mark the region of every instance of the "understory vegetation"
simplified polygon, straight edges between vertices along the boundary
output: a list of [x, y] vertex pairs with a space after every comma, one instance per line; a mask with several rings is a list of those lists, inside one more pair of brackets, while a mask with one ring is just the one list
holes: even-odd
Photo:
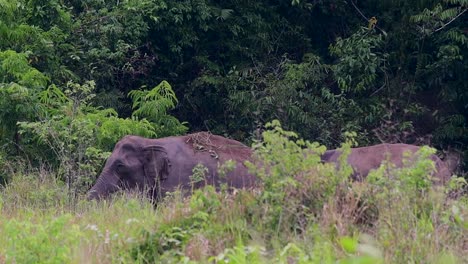
[[[338, 167], [320, 162], [319, 154], [326, 150], [323, 146], [296, 138], [297, 134], [283, 130], [276, 120], [263, 135], [263, 140], [255, 145], [257, 161], [248, 165], [262, 183], [256, 189], [229, 191], [223, 187], [219, 193], [211, 186], [195, 190], [191, 197], [183, 197], [178, 191], [168, 196], [156, 207], [137, 193], [118, 193], [112, 199], [100, 201], [88, 201], [81, 197], [72, 205], [67, 198], [64, 183], [48, 170], [34, 170], [27, 166], [17, 169], [10, 182], [0, 193], [0, 261], [7, 263], [406, 263], [462, 263], [468, 253], [468, 200], [466, 196], [454, 200], [448, 195], [464, 186], [464, 179], [454, 177], [447, 186], [433, 186], [427, 176], [434, 164], [427, 158], [432, 152], [429, 148], [421, 148], [421, 159], [407, 167], [399, 169], [386, 163], [372, 173], [366, 182], [350, 181], [351, 169], [345, 161]], [[351, 147], [349, 142], [342, 145], [344, 153]], [[258, 161], [264, 166], [255, 166]]]

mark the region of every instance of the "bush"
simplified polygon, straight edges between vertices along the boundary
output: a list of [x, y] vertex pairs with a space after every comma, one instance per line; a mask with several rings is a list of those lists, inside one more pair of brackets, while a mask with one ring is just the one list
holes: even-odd
[[299, 139], [296, 133], [283, 130], [278, 121], [274, 121], [266, 126], [272, 129], [263, 133], [263, 141], [253, 146], [256, 152], [257, 166], [250, 164], [252, 172], [260, 178], [262, 187], [262, 193], [258, 198], [258, 203], [263, 209], [258, 222], [264, 224], [267, 232], [274, 230], [274, 234], [279, 235], [280, 231], [284, 233], [285, 231], [302, 232], [309, 222], [319, 215], [324, 205], [335, 193], [338, 186], [347, 182], [350, 174], [343, 170], [338, 172], [328, 164], [322, 164], [320, 156], [325, 150], [324, 146]]

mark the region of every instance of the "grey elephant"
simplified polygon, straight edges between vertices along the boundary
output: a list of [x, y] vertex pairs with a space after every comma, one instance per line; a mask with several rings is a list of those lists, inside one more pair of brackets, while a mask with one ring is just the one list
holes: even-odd
[[[379, 168], [382, 163], [387, 160], [399, 168], [403, 167], [404, 153], [409, 152], [414, 159], [414, 154], [422, 147], [406, 144], [385, 144], [380, 144], [366, 147], [352, 148], [347, 160], [349, 165], [353, 168], [353, 173], [352, 178], [355, 180], [362, 180], [368, 175], [371, 170]], [[430, 158], [435, 164], [435, 169], [432, 173], [434, 183], [439, 184], [444, 184], [450, 179], [451, 173], [447, 165], [436, 155], [431, 155]], [[330, 162], [337, 163], [342, 152], [338, 150], [328, 150], [321, 156], [322, 162]], [[411, 163], [411, 157], [409, 161]]]
[[[117, 143], [95, 184], [88, 192], [88, 199], [103, 198], [120, 189], [137, 189], [148, 192], [148, 195], [156, 201], [167, 193], [176, 190], [179, 186], [183, 191], [187, 191], [194, 187], [191, 177], [193, 168], [199, 164], [201, 164], [208, 169], [206, 178], [195, 184], [195, 188], [207, 184], [218, 186], [222, 183], [226, 183], [229, 187], [242, 188], [254, 187], [256, 181], [255, 177], [249, 173], [243, 162], [251, 158], [252, 152], [250, 148], [237, 141], [205, 132], [201, 132], [184, 136], [178, 136], [155, 139], [150, 139], [137, 136], [126, 136]], [[231, 159], [235, 163], [235, 167], [224, 175], [219, 175], [218, 166]]]

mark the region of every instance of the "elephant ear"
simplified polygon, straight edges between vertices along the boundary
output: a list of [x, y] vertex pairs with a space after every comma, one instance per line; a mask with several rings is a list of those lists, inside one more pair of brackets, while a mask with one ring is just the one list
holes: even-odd
[[156, 184], [157, 182], [167, 179], [169, 172], [170, 162], [167, 156], [167, 153], [164, 147], [160, 146], [152, 145], [154, 146], [149, 146], [144, 148], [143, 150], [146, 162], [145, 161], [144, 167], [145, 175], [150, 179], [154, 179]]

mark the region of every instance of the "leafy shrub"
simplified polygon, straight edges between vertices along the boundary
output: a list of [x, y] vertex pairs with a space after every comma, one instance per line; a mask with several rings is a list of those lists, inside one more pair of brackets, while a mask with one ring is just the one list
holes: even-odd
[[[227, 107], [229, 126], [237, 129], [231, 133], [237, 132], [237, 130], [248, 131], [252, 133], [249, 137], [260, 140], [262, 131], [266, 122], [275, 119], [279, 120], [285, 129], [291, 130], [306, 138], [312, 138], [328, 146], [333, 146], [337, 143], [336, 139], [341, 139], [342, 131], [361, 131], [360, 119], [350, 119], [350, 113], [361, 113], [363, 106], [358, 104], [344, 93], [326, 85], [327, 80], [331, 78], [331, 67], [323, 62], [321, 58], [313, 53], [305, 53], [301, 59], [294, 60], [286, 55], [269, 63], [263, 63], [244, 69], [232, 68], [222, 82], [228, 92], [228, 99], [224, 100]], [[364, 130], [360, 135], [364, 141]]]
[[199, 261], [203, 262], [208, 261], [210, 257], [222, 252], [227, 247], [241, 241], [247, 240], [251, 237], [247, 225], [249, 210], [255, 207], [255, 201], [247, 190], [240, 190], [234, 194], [223, 191], [218, 193], [214, 187], [209, 185], [194, 191], [190, 199], [180, 200], [176, 199], [172, 196], [166, 197], [164, 202], [158, 205], [158, 212], [162, 222], [153, 229], [144, 229], [138, 242], [131, 250], [133, 259], [144, 263], [165, 262]]
[[338, 63], [333, 66], [334, 74], [340, 88], [344, 91], [358, 92], [370, 89], [374, 86], [378, 76], [379, 71], [383, 71], [383, 64], [385, 60], [385, 55], [378, 52], [378, 48], [384, 43], [382, 35], [378, 34], [373, 34], [373, 32], [365, 28], [361, 28], [361, 29], [348, 38], [344, 39], [339, 38], [334, 45], [330, 47], [331, 54], [336, 56], [340, 59]]
[[180, 260], [184, 255], [184, 249], [192, 237], [206, 229], [211, 227], [212, 219], [220, 205], [219, 197], [213, 186], [206, 186], [205, 188], [196, 190], [190, 200], [190, 210], [188, 215], [182, 215], [178, 218], [166, 224], [160, 225], [156, 232], [144, 231], [141, 241], [132, 251], [132, 256], [137, 260], [147, 263], [152, 263], [164, 260]]
[[[423, 146], [417, 153], [418, 159], [411, 162], [404, 161], [405, 167], [399, 169], [391, 164], [384, 164], [377, 170], [370, 173], [368, 177], [369, 184], [367, 191], [373, 204], [378, 210], [378, 214], [373, 225], [378, 232], [377, 237], [384, 249], [386, 259], [391, 259], [397, 262], [424, 262], [441, 257], [447, 253], [451, 255], [456, 252], [445, 251], [447, 241], [460, 240], [459, 234], [464, 232], [464, 225], [448, 219], [454, 216], [453, 208], [464, 207], [463, 201], [448, 201], [445, 188], [439, 186], [433, 187], [430, 175], [434, 168], [434, 162], [429, 158], [436, 150]], [[408, 249], [414, 254], [407, 254]], [[454, 207], [449, 206], [452, 202]]]
[[0, 81], [0, 142], [2, 142], [7, 146], [12, 146], [18, 151], [20, 146], [19, 145], [18, 129], [15, 122], [31, 120], [41, 111], [40, 107], [36, 104], [38, 91], [45, 88], [50, 79], [28, 63], [28, 53], [19, 53], [12, 50], [8, 50], [4, 51], [0, 50], [0, 75], [2, 78]]
[[155, 129], [155, 133], [160, 137], [183, 134], [188, 130], [184, 123], [179, 122], [175, 117], [168, 114], [168, 111], [174, 109], [178, 101], [175, 94], [170, 85], [167, 81], [162, 81], [162, 82], [149, 91], [134, 90], [129, 93], [129, 97], [131, 97], [133, 101], [133, 108], [134, 110], [132, 116], [138, 119], [146, 119], [152, 124]]
[[261, 181], [262, 194], [258, 198], [259, 205], [263, 208], [259, 221], [265, 225], [266, 233], [275, 230], [274, 234], [278, 235], [288, 230], [302, 232], [313, 218], [319, 215], [324, 205], [335, 193], [338, 186], [347, 182], [351, 172], [344, 168], [338, 172], [329, 164], [322, 164], [320, 155], [325, 151], [325, 147], [321, 146], [317, 143], [313, 143], [299, 139], [296, 133], [283, 130], [278, 121], [273, 121], [265, 126], [272, 129], [263, 133], [263, 141], [254, 146], [257, 160], [257, 166], [249, 165], [252, 171]]

